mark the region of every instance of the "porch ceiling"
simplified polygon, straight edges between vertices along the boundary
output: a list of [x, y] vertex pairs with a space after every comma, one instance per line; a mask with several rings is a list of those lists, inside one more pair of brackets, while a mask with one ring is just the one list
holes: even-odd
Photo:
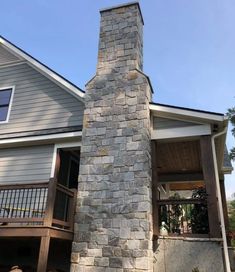
[[157, 143], [157, 149], [156, 160], [157, 172], [159, 175], [168, 174], [174, 174], [201, 173], [202, 169], [201, 165], [200, 152], [200, 145], [199, 141], [185, 141], [183, 142], [163, 142]]

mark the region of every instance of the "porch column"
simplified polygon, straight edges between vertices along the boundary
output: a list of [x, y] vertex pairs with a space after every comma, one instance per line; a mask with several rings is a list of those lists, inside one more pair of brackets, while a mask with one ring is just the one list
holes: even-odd
[[157, 161], [156, 159], [157, 145], [156, 141], [152, 141], [151, 144], [151, 149], [152, 167], [152, 197], [153, 215], [153, 235], [156, 236], [159, 234], [159, 218], [157, 200], [158, 200], [157, 193], [157, 183], [158, 179], [157, 170]]
[[226, 197], [225, 188], [224, 179], [220, 179], [220, 187], [222, 200], [223, 208], [224, 218], [226, 231], [230, 230], [229, 229], [229, 224], [228, 213], [227, 204]]
[[212, 144], [211, 136], [209, 135], [207, 136], [202, 136], [200, 140], [201, 154], [201, 160], [204, 179], [208, 196], [207, 200], [208, 208], [208, 214], [209, 224], [210, 236], [213, 237], [217, 237], [215, 238], [221, 237], [220, 227], [217, 198], [216, 183], [215, 170], [213, 161]]
[[47, 236], [41, 237], [40, 247], [39, 254], [37, 269], [37, 272], [43, 272], [47, 271], [47, 266], [49, 250], [50, 242], [50, 237], [49, 235]]

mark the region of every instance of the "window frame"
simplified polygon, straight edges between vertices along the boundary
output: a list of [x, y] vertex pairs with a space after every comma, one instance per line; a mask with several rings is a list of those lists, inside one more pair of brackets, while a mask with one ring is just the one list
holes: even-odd
[[6, 119], [4, 121], [0, 121], [0, 124], [5, 124], [9, 122], [10, 114], [12, 106], [13, 98], [15, 90], [15, 86], [3, 86], [5, 87], [0, 87], [0, 92], [4, 90], [11, 89], [11, 95], [10, 100], [8, 105], [8, 109]]

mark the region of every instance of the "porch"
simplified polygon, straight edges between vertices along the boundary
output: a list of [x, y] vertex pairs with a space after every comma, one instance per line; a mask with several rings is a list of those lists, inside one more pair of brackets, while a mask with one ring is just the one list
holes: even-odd
[[75, 207], [76, 191], [75, 189], [71, 189], [61, 184], [55, 179], [51, 179], [47, 182], [43, 183], [4, 185], [0, 185], [0, 239], [2, 240], [1, 244], [3, 245], [3, 239], [7, 248], [14, 237], [16, 242], [17, 239], [24, 238], [24, 242], [30, 239], [34, 239], [38, 245], [38, 257], [37, 272], [45, 272], [47, 268], [47, 263], [50, 245], [52, 241], [73, 241], [73, 223]]
[[[217, 192], [216, 186], [214, 162], [212, 148], [211, 136], [203, 136], [196, 138], [195, 137], [184, 139], [170, 139], [162, 141], [152, 141], [153, 163], [153, 203], [154, 235], [156, 238], [160, 236], [179, 236], [197, 238], [222, 238], [221, 231], [221, 224], [219, 216]], [[224, 210], [225, 222], [227, 228], [228, 226], [228, 220], [226, 208], [226, 201], [223, 176], [221, 174], [220, 185], [220, 189]]]

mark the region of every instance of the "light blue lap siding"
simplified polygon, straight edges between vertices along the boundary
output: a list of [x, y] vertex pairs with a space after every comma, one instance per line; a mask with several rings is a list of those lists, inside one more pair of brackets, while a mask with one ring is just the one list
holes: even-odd
[[0, 64], [4, 64], [15, 61], [19, 60], [16, 56], [12, 54], [0, 45]]
[[34, 146], [20, 147], [0, 149], [0, 184], [19, 183], [25, 183], [40, 182], [49, 181], [52, 166], [52, 162], [54, 146], [52, 145], [44, 145], [42, 146]]
[[5, 67], [0, 67], [0, 88], [6, 86], [15, 86], [15, 91], [13, 99], [12, 108], [10, 114], [9, 122], [5, 124], [0, 124], [0, 135], [11, 133], [17, 133], [36, 130], [81, 126], [82, 124], [84, 107], [83, 103], [40, 73], [24, 62], [23, 64]]

